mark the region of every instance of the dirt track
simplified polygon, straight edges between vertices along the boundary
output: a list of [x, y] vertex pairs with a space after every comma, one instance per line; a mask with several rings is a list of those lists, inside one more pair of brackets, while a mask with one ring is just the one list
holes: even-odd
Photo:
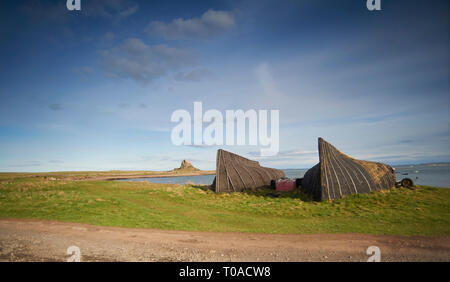
[[146, 229], [131, 229], [115, 227], [102, 227], [82, 224], [29, 220], [0, 220], [0, 261], [66, 261], [69, 257], [66, 253], [68, 247], [75, 246], [81, 248], [81, 261], [367, 261], [368, 257], [366, 251], [369, 246], [377, 246], [381, 249], [381, 261], [450, 261], [450, 237], [421, 237], [379, 236], [356, 234], [280, 235], [240, 233], [226, 233], [171, 231]]

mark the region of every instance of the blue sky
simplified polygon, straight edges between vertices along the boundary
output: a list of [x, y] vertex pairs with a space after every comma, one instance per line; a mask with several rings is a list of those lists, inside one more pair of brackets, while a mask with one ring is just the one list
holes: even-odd
[[323, 1], [186, 1], [82, 0], [82, 11], [67, 11], [65, 0], [45, 1], [18, 1], [3, 2], [0, 13], [0, 171], [40, 171], [138, 169], [165, 170], [179, 166], [182, 159], [188, 159], [201, 169], [214, 169], [217, 147], [173, 146], [169, 135], [175, 124], [170, 122], [171, 113], [179, 108], [193, 112], [193, 102], [202, 101], [204, 110], [275, 109], [280, 110], [280, 152], [276, 157], [264, 158], [259, 156], [259, 146], [233, 146], [224, 148], [259, 161], [264, 165], [279, 168], [307, 168], [318, 162], [317, 137], [322, 137], [347, 154], [362, 159], [398, 164], [450, 161], [449, 72], [449, 1], [420, 1], [382, 0], [382, 11], [368, 11], [364, 0]]

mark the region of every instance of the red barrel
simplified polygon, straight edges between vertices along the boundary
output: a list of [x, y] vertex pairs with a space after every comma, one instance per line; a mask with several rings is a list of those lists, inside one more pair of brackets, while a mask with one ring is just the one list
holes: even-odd
[[276, 182], [276, 191], [290, 191], [296, 188], [296, 183], [294, 180], [286, 179], [281, 179]]

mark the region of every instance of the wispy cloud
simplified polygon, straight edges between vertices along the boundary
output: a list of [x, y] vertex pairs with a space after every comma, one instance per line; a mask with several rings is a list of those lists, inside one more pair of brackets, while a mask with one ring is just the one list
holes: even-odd
[[99, 17], [111, 20], [115, 22], [119, 22], [138, 12], [139, 6], [135, 1], [129, 0], [109, 0], [105, 1], [101, 0], [93, 0], [89, 1], [86, 1], [86, 3], [83, 3], [83, 12], [88, 16], [95, 17]]
[[195, 58], [188, 49], [172, 47], [165, 45], [158, 45], [150, 46], [145, 43], [139, 38], [129, 38], [120, 45], [111, 49], [101, 51], [100, 63], [102, 68], [109, 77], [116, 78], [130, 78], [140, 82], [148, 83], [151, 82], [183, 67], [195, 65]]
[[92, 75], [94, 71], [92, 67], [86, 66], [82, 66], [84, 67], [77, 67], [73, 69], [74, 72], [78, 74], [83, 78], [87, 78]]
[[183, 82], [188, 81], [200, 81], [208, 79], [213, 77], [215, 75], [214, 74], [211, 70], [206, 68], [201, 68], [203, 69], [199, 69], [193, 70], [189, 72], [180, 72], [175, 75], [174, 78], [177, 81]]
[[204, 13], [201, 17], [188, 19], [178, 18], [168, 23], [158, 21], [154, 21], [150, 23], [147, 29], [148, 32], [164, 38], [172, 40], [189, 39], [209, 39], [220, 35], [229, 30], [235, 26], [235, 18], [232, 12], [226, 11], [216, 11], [211, 9]]
[[55, 104], [57, 103], [48, 105], [49, 109], [53, 111], [57, 111], [62, 110], [62, 105], [60, 104]]
[[258, 160], [263, 160], [271, 162], [277, 162], [284, 161], [282, 162], [301, 163], [308, 162], [318, 160], [318, 150], [312, 150], [310, 151], [306, 150], [288, 150], [284, 151], [280, 151], [276, 156], [267, 157], [261, 156], [259, 151], [253, 151], [248, 153], [253, 159]]
[[102, 35], [99, 39], [99, 45], [103, 47], [111, 47], [115, 38], [115, 34], [114, 33], [109, 31]]

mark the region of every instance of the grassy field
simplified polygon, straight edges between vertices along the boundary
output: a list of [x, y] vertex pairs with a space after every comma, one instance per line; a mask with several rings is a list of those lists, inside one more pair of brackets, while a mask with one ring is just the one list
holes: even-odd
[[415, 190], [399, 189], [362, 195], [355, 195], [331, 202], [315, 202], [300, 191], [278, 193], [271, 190], [263, 190], [256, 192], [225, 194], [216, 194], [201, 186], [187, 185], [154, 184], [145, 182], [89, 181], [56, 180], [52, 181], [42, 176], [17, 178], [5, 177], [0, 182], [0, 218], [25, 218], [87, 223], [96, 225], [200, 231], [284, 233], [340, 233], [355, 232], [371, 234], [424, 235], [450, 235], [450, 189], [420, 187]]
[[202, 175], [215, 174], [215, 171], [206, 171], [193, 168], [185, 168], [181, 169], [177, 168], [169, 171], [125, 171], [121, 170], [101, 171], [78, 171], [70, 172], [72, 171], [52, 172], [30, 173], [22, 172], [24, 173], [0, 173], [0, 181], [5, 181], [14, 179], [39, 177], [46, 178], [54, 178], [58, 180], [98, 180], [119, 179], [149, 177], [168, 177], [172, 176], [195, 175]]

